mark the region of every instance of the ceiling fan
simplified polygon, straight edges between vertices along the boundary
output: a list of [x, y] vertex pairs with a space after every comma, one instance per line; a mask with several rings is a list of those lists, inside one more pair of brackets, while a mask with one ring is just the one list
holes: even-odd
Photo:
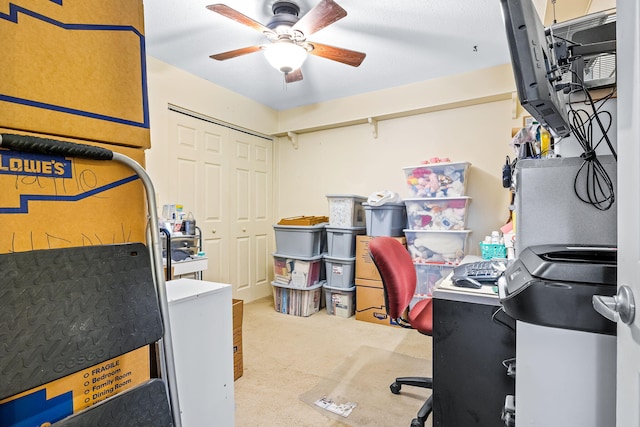
[[285, 74], [285, 81], [289, 83], [299, 81], [303, 79], [300, 67], [309, 53], [358, 68], [367, 54], [359, 52], [309, 41], [307, 37], [346, 16], [347, 12], [332, 0], [322, 0], [302, 17], [298, 17], [300, 9], [296, 4], [290, 1], [277, 1], [273, 4], [272, 9], [274, 16], [264, 25], [223, 4], [215, 4], [207, 6], [208, 9], [236, 21], [264, 34], [271, 43], [263, 45], [256, 45], [212, 55], [210, 57], [216, 60], [225, 60], [263, 50], [268, 61], [277, 69]]

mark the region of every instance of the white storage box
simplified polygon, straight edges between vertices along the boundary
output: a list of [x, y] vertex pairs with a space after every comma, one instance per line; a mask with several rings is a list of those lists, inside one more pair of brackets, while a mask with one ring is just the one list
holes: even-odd
[[365, 217], [364, 210], [362, 203], [367, 201], [366, 197], [355, 195], [350, 195], [332, 194], [330, 195], [326, 195], [329, 203], [329, 225], [332, 227], [339, 227], [343, 228], [354, 227], [361, 227], [365, 226]]
[[307, 317], [319, 311], [322, 298], [322, 282], [316, 284], [306, 289], [301, 289], [272, 282], [275, 311], [282, 313], [296, 316]]
[[355, 257], [349, 258], [337, 258], [326, 256], [324, 258], [325, 265], [327, 286], [334, 288], [349, 288], [354, 286], [355, 272]]
[[415, 263], [432, 263], [456, 265], [462, 260], [465, 254], [467, 240], [470, 230], [461, 230], [457, 231], [447, 230], [414, 230], [404, 229], [407, 242], [407, 247]]
[[327, 240], [327, 252], [329, 257], [342, 258], [348, 258], [355, 257], [355, 240], [357, 235], [364, 235], [366, 230], [365, 227], [361, 227], [339, 228], [326, 226]]
[[325, 223], [309, 226], [299, 226], [277, 225], [273, 226], [275, 234], [276, 244], [276, 252], [281, 255], [285, 256], [304, 257], [313, 257], [321, 254], [323, 248], [326, 240]]
[[434, 288], [453, 271], [454, 266], [439, 264], [434, 264], [414, 263], [417, 277], [416, 290], [416, 295], [423, 296], [427, 296], [431, 295]]
[[414, 198], [405, 200], [408, 228], [412, 230], [464, 230], [466, 225], [467, 213], [467, 208], [470, 201], [470, 197], [464, 196], [459, 197], [435, 198]]
[[371, 206], [367, 203], [363, 203], [366, 221], [366, 234], [369, 236], [390, 236], [395, 237], [403, 235], [403, 231], [407, 226], [407, 221], [406, 208], [404, 203], [390, 203], [379, 206]]
[[274, 283], [281, 285], [286, 285], [297, 288], [307, 288], [319, 282], [322, 268], [322, 261], [323, 255], [319, 255], [314, 257], [292, 257], [274, 253]]
[[466, 195], [467, 174], [471, 163], [465, 162], [458, 163], [437, 163], [406, 167], [403, 168], [407, 182], [414, 197], [451, 197]]
[[355, 312], [355, 293], [356, 287], [352, 286], [351, 288], [334, 288], [325, 284], [323, 287], [325, 294], [325, 299], [326, 309], [328, 314], [346, 318], [353, 316]]

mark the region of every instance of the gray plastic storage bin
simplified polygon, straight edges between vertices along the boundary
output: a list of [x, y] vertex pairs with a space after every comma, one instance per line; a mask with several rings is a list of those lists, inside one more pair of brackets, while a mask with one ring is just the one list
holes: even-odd
[[342, 258], [348, 258], [355, 257], [355, 245], [356, 235], [365, 235], [366, 227], [359, 227], [341, 228], [326, 226], [327, 240], [327, 251], [329, 257]]
[[337, 288], [331, 287], [325, 284], [323, 287], [325, 295], [325, 302], [327, 314], [347, 318], [352, 317], [355, 313], [355, 291], [357, 287], [353, 286], [350, 288]]
[[390, 236], [394, 237], [403, 236], [407, 223], [406, 207], [404, 203], [390, 203], [379, 206], [371, 206], [367, 203], [363, 203], [366, 217], [366, 228], [368, 236]]
[[354, 286], [355, 272], [355, 257], [349, 258], [336, 258], [328, 256], [325, 256], [326, 282], [329, 287], [338, 288], [349, 288]]
[[276, 252], [280, 255], [285, 255], [299, 257], [313, 257], [321, 254], [326, 240], [325, 223], [311, 226], [296, 226], [274, 225], [274, 229], [276, 242]]

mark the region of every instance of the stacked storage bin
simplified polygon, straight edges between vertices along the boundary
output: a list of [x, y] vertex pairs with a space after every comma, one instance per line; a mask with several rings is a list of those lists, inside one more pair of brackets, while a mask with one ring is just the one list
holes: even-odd
[[364, 203], [366, 222], [366, 236], [357, 236], [356, 245], [356, 320], [379, 324], [397, 326], [387, 315], [386, 310], [382, 280], [376, 267], [369, 253], [369, 241], [378, 236], [389, 236], [394, 237], [404, 245], [406, 241], [404, 234], [407, 217], [404, 203], [388, 203], [377, 206]]
[[328, 314], [344, 317], [351, 317], [355, 311], [355, 246], [356, 236], [365, 234], [365, 216], [362, 203], [366, 201], [365, 196], [333, 194], [327, 196], [329, 204], [329, 223], [326, 228], [327, 238], [327, 253], [324, 257], [326, 272], [326, 284], [324, 285], [326, 306]]
[[414, 261], [417, 275], [416, 296], [430, 295], [434, 287], [458, 265], [465, 255], [467, 240], [470, 230], [466, 229], [467, 208], [470, 200], [466, 195], [467, 176], [470, 163], [466, 162], [448, 163], [435, 163], [403, 168], [406, 178], [415, 198], [405, 199], [408, 228], [404, 230], [408, 249]]
[[306, 317], [319, 311], [322, 299], [322, 286], [321, 278], [322, 272], [323, 252], [326, 242], [325, 227], [328, 217], [296, 217], [282, 219], [278, 224], [273, 226], [276, 240], [276, 251], [273, 255], [274, 261], [274, 280], [272, 284], [275, 310], [281, 313]]

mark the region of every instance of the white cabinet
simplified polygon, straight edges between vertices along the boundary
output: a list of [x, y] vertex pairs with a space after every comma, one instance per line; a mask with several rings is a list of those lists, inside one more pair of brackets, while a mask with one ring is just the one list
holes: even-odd
[[207, 425], [234, 426], [234, 379], [232, 323], [232, 289], [230, 285], [184, 278], [166, 282], [177, 382], [177, 386], [183, 427], [198, 427]]

